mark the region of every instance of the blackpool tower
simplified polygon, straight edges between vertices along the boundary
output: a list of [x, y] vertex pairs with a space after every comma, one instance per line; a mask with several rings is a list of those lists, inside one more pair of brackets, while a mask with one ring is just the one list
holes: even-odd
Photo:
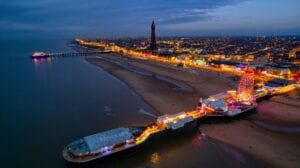
[[156, 41], [155, 26], [154, 20], [153, 19], [151, 26], [151, 36], [150, 49], [152, 52], [156, 50], [157, 48]]

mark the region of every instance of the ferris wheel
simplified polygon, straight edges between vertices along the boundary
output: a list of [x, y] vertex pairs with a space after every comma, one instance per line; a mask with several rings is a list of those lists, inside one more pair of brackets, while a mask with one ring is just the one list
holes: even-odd
[[253, 98], [254, 82], [254, 73], [252, 72], [245, 72], [240, 81], [238, 86], [237, 91], [239, 98], [239, 99], [246, 100], [252, 100]]

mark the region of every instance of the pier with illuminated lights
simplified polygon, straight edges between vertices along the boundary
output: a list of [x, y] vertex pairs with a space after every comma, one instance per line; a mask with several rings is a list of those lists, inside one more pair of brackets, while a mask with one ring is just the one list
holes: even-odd
[[81, 163], [90, 161], [101, 158], [105, 158], [114, 154], [138, 147], [148, 140], [151, 136], [162, 133], [166, 131], [172, 132], [180, 129], [194, 127], [199, 119], [210, 116], [217, 117], [223, 116], [224, 117], [233, 117], [256, 108], [256, 100], [267, 96], [271, 96], [277, 94], [282, 94], [297, 88], [298, 87], [296, 83], [292, 83], [281, 79], [267, 82], [259, 88], [255, 90], [254, 76], [253, 72], [247, 70], [242, 77], [236, 90], [229, 91], [210, 96], [204, 99], [200, 98], [199, 102], [195, 109], [191, 111], [182, 112], [174, 114], [168, 114], [158, 117], [155, 122], [145, 127], [122, 127], [84, 137], [69, 144], [63, 151], [63, 156], [66, 161], [73, 163]]
[[85, 52], [62, 52], [52, 53], [38, 52], [34, 52], [30, 57], [33, 59], [38, 59], [50, 57], [65, 57], [82, 56], [86, 56], [98, 54], [105, 54], [113, 52], [110, 50], [101, 50], [101, 51]]

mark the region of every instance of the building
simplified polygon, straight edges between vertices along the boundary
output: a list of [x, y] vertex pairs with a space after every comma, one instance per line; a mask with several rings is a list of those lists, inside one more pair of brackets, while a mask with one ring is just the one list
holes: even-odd
[[264, 84], [264, 89], [269, 92], [268, 93], [272, 95], [273, 94], [278, 94], [288, 92], [295, 89], [297, 87], [295, 83], [296, 82], [294, 82], [290, 80], [283, 79], [277, 78], [274, 79], [269, 81]]
[[151, 36], [150, 49], [153, 53], [154, 52], [157, 50], [156, 40], [155, 25], [154, 21], [152, 21], [151, 28]]
[[118, 128], [103, 132], [87, 136], [78, 140], [73, 142], [67, 146], [67, 151], [74, 157], [82, 157], [91, 156], [96, 154], [100, 155], [101, 154], [110, 153], [117, 150], [119, 148], [129, 143], [127, 142], [132, 142], [136, 138], [135, 134], [139, 134], [143, 131], [138, 128], [128, 128], [120, 127], [122, 128]]

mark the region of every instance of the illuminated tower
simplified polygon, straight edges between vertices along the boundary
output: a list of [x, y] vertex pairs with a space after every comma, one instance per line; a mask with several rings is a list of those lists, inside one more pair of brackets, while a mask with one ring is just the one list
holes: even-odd
[[154, 20], [153, 19], [151, 26], [151, 36], [150, 49], [152, 52], [156, 50], [157, 48], [156, 41], [155, 26]]

